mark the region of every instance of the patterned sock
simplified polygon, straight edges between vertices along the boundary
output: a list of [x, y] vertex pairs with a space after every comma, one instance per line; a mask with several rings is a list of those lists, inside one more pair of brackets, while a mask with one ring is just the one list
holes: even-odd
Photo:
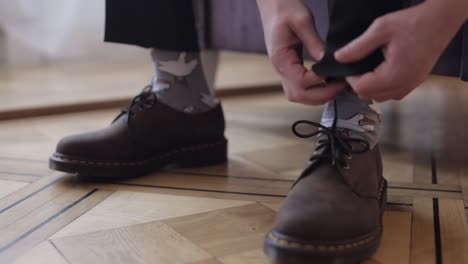
[[[335, 99], [337, 103], [338, 112], [337, 113], [338, 120], [337, 121], [337, 127], [341, 128], [346, 133], [351, 137], [363, 139], [369, 143], [372, 149], [377, 144], [380, 132], [381, 122], [381, 111], [377, 103], [372, 101], [366, 101], [362, 100], [352, 93], [348, 91], [342, 91]], [[322, 116], [321, 124], [327, 127], [331, 127], [333, 123], [334, 113], [335, 110], [333, 102], [327, 104]]]
[[197, 52], [181, 52], [153, 49], [151, 52], [155, 68], [155, 73], [152, 86], [155, 93], [160, 101], [176, 110], [188, 113], [198, 113], [207, 111], [219, 104], [219, 100], [214, 95], [206, 81], [201, 63], [200, 54]]

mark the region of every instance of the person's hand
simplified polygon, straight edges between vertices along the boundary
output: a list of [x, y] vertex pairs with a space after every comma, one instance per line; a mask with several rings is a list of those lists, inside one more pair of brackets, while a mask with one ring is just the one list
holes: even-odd
[[427, 78], [439, 57], [468, 16], [468, 0], [426, 0], [426, 2], [416, 6], [386, 15], [376, 20], [365, 33], [335, 53], [336, 60], [343, 63], [353, 62], [364, 58], [377, 49], [382, 48], [386, 60], [373, 71], [359, 76], [352, 76], [345, 78], [358, 96], [367, 99], [373, 99], [380, 102], [393, 99], [400, 100], [407, 95]]
[[326, 84], [323, 78], [317, 75], [310, 69], [306, 69], [303, 64], [302, 55], [302, 47], [304, 47], [313, 58], [317, 60], [321, 57], [324, 50], [323, 44], [316, 31], [312, 15], [308, 9], [301, 0], [257, 0], [261, 15], [264, 31], [267, 50], [275, 70], [280, 74], [284, 91], [287, 97], [290, 101], [313, 105], [323, 104], [334, 98], [344, 87], [345, 83], [336, 83]]

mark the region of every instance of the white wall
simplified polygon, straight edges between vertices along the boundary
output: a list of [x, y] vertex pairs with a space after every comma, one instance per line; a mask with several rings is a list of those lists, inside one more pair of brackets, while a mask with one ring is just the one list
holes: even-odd
[[97, 60], [114, 60], [147, 57], [149, 52], [143, 49], [126, 45], [103, 43], [105, 8], [105, 0], [0, 0], [0, 28], [3, 28], [4, 34], [3, 40], [0, 32], [0, 64], [3, 56], [3, 60], [11, 64], [32, 64], [49, 63], [61, 60], [82, 60], [91, 58]]

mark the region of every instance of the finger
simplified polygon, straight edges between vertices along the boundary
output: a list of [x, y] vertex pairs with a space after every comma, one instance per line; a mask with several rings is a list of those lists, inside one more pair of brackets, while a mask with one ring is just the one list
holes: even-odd
[[304, 74], [302, 79], [300, 81], [299, 86], [304, 90], [312, 88], [316, 86], [323, 86], [323, 85], [325, 82], [325, 78], [316, 74], [316, 73], [311, 70], [307, 70]]
[[282, 76], [290, 77], [293, 76], [302, 75], [308, 70], [304, 66], [298, 52], [294, 47], [288, 47], [283, 49], [276, 51], [272, 54], [271, 59], [273, 65], [276, 71]]
[[324, 43], [320, 38], [316, 30], [315, 24], [311, 15], [304, 16], [306, 15], [297, 18], [291, 22], [290, 27], [291, 29], [303, 43], [303, 44], [307, 51], [315, 60], [319, 60], [323, 56], [324, 48]]
[[402, 89], [398, 90], [392, 90], [379, 93], [373, 95], [369, 97], [367, 96], [359, 96], [360, 98], [368, 100], [372, 99], [380, 103], [383, 102], [387, 101], [394, 100], [398, 101], [403, 99], [408, 93], [406, 90]]
[[356, 94], [363, 96], [369, 97], [390, 90], [394, 84], [393, 77], [395, 73], [394, 69], [389, 62], [384, 62], [373, 71], [359, 76], [350, 76], [346, 77], [346, 80], [352, 88]]
[[[303, 73], [301, 73], [302, 69], [300, 65], [291, 65], [291, 67], [287, 69], [282, 77], [282, 82], [284, 91], [289, 100], [293, 102], [300, 102], [304, 99], [300, 95], [306, 90], [312, 87], [317, 87], [324, 86], [324, 79], [318, 76], [312, 71], [306, 71]], [[294, 69], [295, 66], [298, 69]]]
[[302, 63], [297, 60], [285, 60], [279, 63], [282, 66], [278, 66], [282, 69], [280, 73], [283, 79], [286, 83], [290, 83], [293, 89], [298, 90], [304, 90], [309, 87], [324, 81], [323, 77], [317, 75], [311, 70], [306, 69]]
[[366, 96], [358, 95], [360, 99], [365, 100], [373, 100], [379, 103], [381, 103], [393, 99], [392, 97], [392, 93], [388, 92], [385, 92], [377, 94], [370, 96]]
[[344, 63], [348, 63], [358, 61], [365, 58], [377, 49], [381, 47], [389, 41], [390, 35], [389, 30], [385, 28], [387, 28], [386, 22], [382, 22], [385, 20], [377, 19], [363, 34], [342, 48], [335, 52], [335, 57], [338, 62]]
[[309, 105], [322, 105], [336, 97], [347, 85], [344, 83], [332, 83], [326, 85], [322, 87], [317, 87], [299, 91], [298, 96], [299, 100], [298, 102]]

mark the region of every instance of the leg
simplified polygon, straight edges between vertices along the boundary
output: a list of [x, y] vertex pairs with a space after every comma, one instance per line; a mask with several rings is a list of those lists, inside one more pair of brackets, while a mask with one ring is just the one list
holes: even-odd
[[[377, 105], [371, 101], [364, 101], [356, 97], [348, 88], [327, 105], [322, 117], [321, 124], [308, 121], [299, 121], [292, 127], [297, 135], [303, 137], [317, 136], [317, 143], [309, 163], [290, 192], [279, 213], [274, 227], [265, 240], [265, 252], [274, 258], [277, 263], [299, 264], [312, 263], [359, 263], [373, 254], [378, 247], [382, 234], [382, 219], [386, 201], [386, 181], [382, 175], [382, 162], [378, 144], [381, 120], [381, 113]], [[398, 0], [373, 1], [369, 0], [350, 1], [346, 0], [329, 0], [330, 12], [330, 31], [327, 37], [326, 53], [323, 59], [312, 68], [318, 73], [330, 79], [341, 79], [345, 76], [364, 73], [375, 68], [383, 59], [382, 54], [378, 51], [358, 63], [342, 65], [334, 60], [333, 53], [366, 30], [375, 18], [402, 6], [402, 2]], [[320, 128], [314, 135], [302, 135], [295, 127], [308, 124]]]
[[189, 113], [197, 113], [209, 110], [218, 103], [207, 83], [203, 70], [199, 49], [197, 33], [195, 23], [195, 18], [192, 1], [185, 0], [165, 1], [138, 0], [130, 5], [127, 1], [119, 0], [107, 1], [106, 10], [106, 40], [110, 41], [137, 45], [152, 48], [152, 56], [155, 68], [155, 74], [153, 80], [153, 90], [160, 101], [177, 110]]
[[159, 0], [136, 0], [131, 2], [123, 0], [106, 0], [106, 17], [105, 40], [110, 42], [114, 42], [141, 46], [148, 48], [154, 48], [162, 50], [180, 51], [195, 52], [199, 51], [198, 39], [194, 21], [193, 5], [192, 1], [182, 0], [163, 1]]
[[391, 12], [401, 9], [404, 5], [404, 1], [400, 0], [384, 0], [380, 1], [366, 0], [353, 1], [341, 0], [328, 0], [329, 12], [329, 17], [330, 25], [326, 40], [326, 49], [324, 57], [312, 67], [317, 74], [331, 78], [342, 78], [346, 76], [361, 74], [372, 70], [384, 60], [381, 51], [377, 50], [365, 59], [355, 63], [345, 64], [338, 63], [334, 57], [334, 52], [356, 38], [364, 32], [376, 18]]
[[224, 136], [225, 123], [221, 106], [212, 96], [203, 74], [192, 6], [192, 1], [182, 0], [169, 1], [155, 0], [139, 0], [130, 2], [122, 0], [108, 0], [106, 10], [106, 40], [152, 48], [152, 55], [155, 67], [155, 75], [153, 83], [136, 96], [128, 107], [118, 115], [109, 127], [97, 131], [66, 137], [60, 141], [55, 152], [50, 160], [50, 167], [55, 170], [76, 173], [89, 179], [112, 179], [139, 176], [169, 165], [186, 166], [198, 166], [222, 163], [227, 159], [227, 142]]

